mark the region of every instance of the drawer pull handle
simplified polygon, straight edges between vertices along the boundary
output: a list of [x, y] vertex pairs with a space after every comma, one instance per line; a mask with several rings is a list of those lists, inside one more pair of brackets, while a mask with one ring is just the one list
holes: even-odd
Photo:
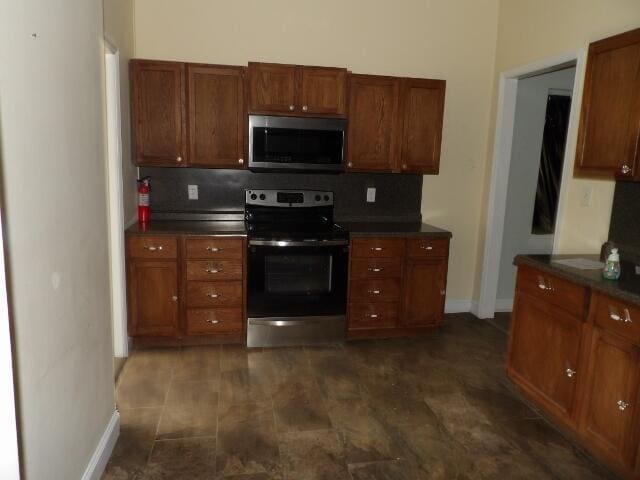
[[548, 286], [547, 284], [542, 276], [537, 276], [538, 282], [538, 287], [542, 290], [549, 291], [553, 291], [553, 288], [550, 280], [548, 280]]
[[572, 378], [576, 373], [576, 371], [571, 369], [572, 368], [567, 368], [565, 371], [566, 376], [570, 378]]
[[378, 273], [383, 271], [383, 269], [378, 267], [371, 267], [367, 269], [369, 270], [367, 271]]
[[163, 246], [162, 245], [158, 246], [149, 246], [145, 245], [144, 248], [150, 251], [161, 251], [163, 250]]
[[365, 316], [369, 318], [375, 319], [373, 318], [378, 318], [378, 314], [366, 314]]
[[223, 270], [221, 269], [208, 268], [204, 270], [206, 271], [205, 272], [209, 274], [215, 274], [223, 272]]
[[209, 293], [205, 295], [210, 298], [215, 299], [220, 297], [220, 294], [214, 293]]
[[211, 252], [218, 252], [222, 251], [222, 248], [207, 246], [205, 250]]
[[374, 295], [379, 295], [381, 292], [381, 290], [368, 290], [368, 293]]
[[205, 319], [205, 322], [212, 324], [219, 324], [220, 322], [219, 320], [209, 319]]
[[176, 295], [172, 296], [172, 300], [173, 302], [177, 302], [178, 298], [178, 296], [174, 296]]
[[433, 248], [432, 246], [431, 246], [420, 246], [421, 249], [429, 251], [434, 249]]
[[371, 247], [370, 250], [373, 251], [382, 251], [385, 250], [381, 247]]
[[626, 307], [624, 310], [624, 318], [620, 316], [620, 315], [615, 308], [610, 306], [609, 309], [609, 315], [611, 319], [617, 322], [630, 323], [632, 322], [632, 319], [631, 319], [629, 310]]
[[618, 400], [617, 403], [618, 409], [622, 411], [623, 411], [627, 408], [629, 404], [626, 402], [622, 400]]

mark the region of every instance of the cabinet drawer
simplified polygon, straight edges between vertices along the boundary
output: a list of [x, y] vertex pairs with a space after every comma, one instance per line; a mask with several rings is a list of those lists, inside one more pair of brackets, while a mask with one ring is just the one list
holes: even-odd
[[363, 280], [359, 279], [351, 281], [351, 298], [355, 300], [363, 300], [371, 302], [394, 302], [399, 300], [400, 292], [400, 280], [395, 278], [390, 278], [386, 279], [377, 279]]
[[401, 258], [404, 254], [404, 239], [392, 238], [354, 238], [352, 241], [352, 249], [351, 256], [355, 258]]
[[585, 318], [589, 292], [587, 288], [534, 268], [523, 266], [519, 267], [517, 282], [517, 290], [528, 294], [539, 299], [553, 304], [567, 311], [580, 318]]
[[640, 344], [640, 308], [597, 292], [594, 292], [593, 297], [592, 315], [594, 316], [594, 322], [606, 330], [611, 331], [631, 340], [636, 343]]
[[186, 256], [188, 259], [209, 258], [232, 259], [241, 259], [243, 251], [243, 239], [234, 238], [200, 237], [202, 238], [186, 238], [185, 245]]
[[177, 258], [177, 237], [166, 236], [136, 235], [127, 237], [128, 255], [133, 258]]
[[351, 303], [349, 306], [348, 329], [352, 330], [361, 329], [388, 328], [394, 328], [397, 324], [399, 307], [398, 303], [385, 302], [373, 303]]
[[186, 262], [187, 280], [201, 280], [210, 281], [223, 279], [225, 280], [242, 279], [243, 269], [242, 260], [190, 260]]
[[189, 281], [187, 284], [187, 306], [192, 307], [223, 306], [242, 306], [242, 282], [211, 282]]
[[201, 309], [189, 309], [187, 312], [187, 334], [192, 335], [202, 335], [220, 333], [225, 333], [242, 332], [243, 328], [243, 321], [242, 308], [237, 307], [231, 308]]
[[445, 238], [430, 238], [426, 237], [424, 238], [410, 239], [407, 246], [409, 258], [438, 258], [447, 257], [448, 255], [449, 240]]
[[401, 277], [402, 269], [402, 263], [396, 259], [387, 259], [383, 258], [377, 259], [367, 259], [353, 259], [351, 265], [351, 272], [350, 274], [352, 278], [376, 278]]

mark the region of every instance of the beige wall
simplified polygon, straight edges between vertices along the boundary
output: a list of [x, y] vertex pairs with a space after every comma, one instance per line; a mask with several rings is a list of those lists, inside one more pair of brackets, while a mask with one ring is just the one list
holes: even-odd
[[448, 80], [440, 176], [425, 177], [422, 210], [424, 220], [453, 231], [448, 299], [470, 299], [473, 289], [473, 273], [477, 260], [480, 205], [491, 97], [498, 12], [498, 0], [470, 0], [444, 1], [406, 0], [402, 2], [359, 0], [344, 1], [334, 0], [317, 1], [273, 0], [268, 2], [253, 0], [229, 0], [212, 2], [208, 0], [135, 0], [135, 53], [137, 57], [242, 65], [250, 61], [266, 61], [347, 67], [357, 73], [443, 78]]
[[127, 225], [137, 218], [136, 200], [137, 202], [136, 189], [137, 169], [131, 161], [131, 133], [129, 71], [128, 62], [134, 55], [134, 5], [132, 0], [104, 0], [104, 35], [111, 44], [118, 49], [119, 56], [121, 109], [122, 150], [123, 170], [124, 220]]
[[105, 185], [103, 94], [102, 2], [98, 0], [69, 0], [63, 3], [44, 0], [22, 0], [18, 2], [4, 2], [0, 19], [0, 119], [2, 142], [2, 174], [11, 305], [14, 329], [24, 478], [33, 479], [69, 480], [81, 477], [115, 409], [110, 318]]
[[[501, 0], [500, 6], [496, 60], [496, 76], [491, 127], [489, 131], [489, 147], [483, 205], [487, 203], [490, 177], [493, 139], [495, 130], [495, 113], [497, 94], [497, 79], [501, 73], [539, 60], [582, 49], [586, 53], [589, 42], [631, 29], [640, 27], [640, 3], [636, 0], [618, 0], [612, 1], [592, 0]], [[559, 239], [555, 247], [556, 253], [598, 253], [602, 243], [607, 239], [614, 187], [613, 181], [571, 179], [568, 185], [565, 209], [561, 214], [564, 220], [559, 226]], [[576, 123], [568, 134], [567, 147], [572, 163], [575, 156], [577, 129]], [[587, 185], [594, 189], [592, 206], [586, 207], [580, 205], [581, 190]], [[581, 89], [574, 91], [574, 103], [579, 106], [582, 93]], [[581, 85], [584, 75], [584, 66], [575, 73]], [[480, 239], [484, 239], [485, 211], [481, 223]], [[481, 266], [479, 262], [477, 272], [478, 278]]]

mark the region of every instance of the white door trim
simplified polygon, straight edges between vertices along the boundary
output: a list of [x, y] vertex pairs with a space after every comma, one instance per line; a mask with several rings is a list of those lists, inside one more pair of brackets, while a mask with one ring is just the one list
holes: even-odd
[[106, 48], [105, 56], [106, 98], [108, 161], [107, 168], [108, 190], [109, 246], [110, 258], [111, 292], [113, 347], [115, 357], [128, 357], [126, 290], [124, 231], [125, 227], [123, 199], [122, 168], [122, 148], [119, 69], [119, 53], [112, 43], [105, 39]]
[[[498, 284], [500, 260], [502, 249], [509, 171], [513, 138], [518, 80], [524, 78], [549, 72], [576, 63], [573, 100], [580, 99], [585, 53], [581, 50], [551, 57], [500, 73], [495, 137], [494, 141], [489, 198], [480, 291], [477, 313], [478, 318], [492, 318], [496, 310], [496, 299]], [[566, 146], [554, 241], [554, 248], [560, 235], [566, 212], [567, 185], [573, 171], [574, 133], [579, 112], [578, 103], [573, 101], [571, 108]]]

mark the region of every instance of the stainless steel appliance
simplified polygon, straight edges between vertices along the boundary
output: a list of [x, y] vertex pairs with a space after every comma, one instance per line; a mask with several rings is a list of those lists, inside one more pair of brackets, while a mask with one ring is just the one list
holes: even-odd
[[298, 345], [341, 342], [345, 339], [348, 260], [348, 232], [333, 223], [333, 193], [321, 191], [246, 190], [245, 217], [248, 231], [247, 332], [247, 346], [254, 347]]
[[346, 120], [333, 118], [310, 118], [249, 115], [249, 169], [256, 170], [279, 171], [290, 170], [331, 173], [338, 173], [344, 170], [344, 151], [346, 124]]

